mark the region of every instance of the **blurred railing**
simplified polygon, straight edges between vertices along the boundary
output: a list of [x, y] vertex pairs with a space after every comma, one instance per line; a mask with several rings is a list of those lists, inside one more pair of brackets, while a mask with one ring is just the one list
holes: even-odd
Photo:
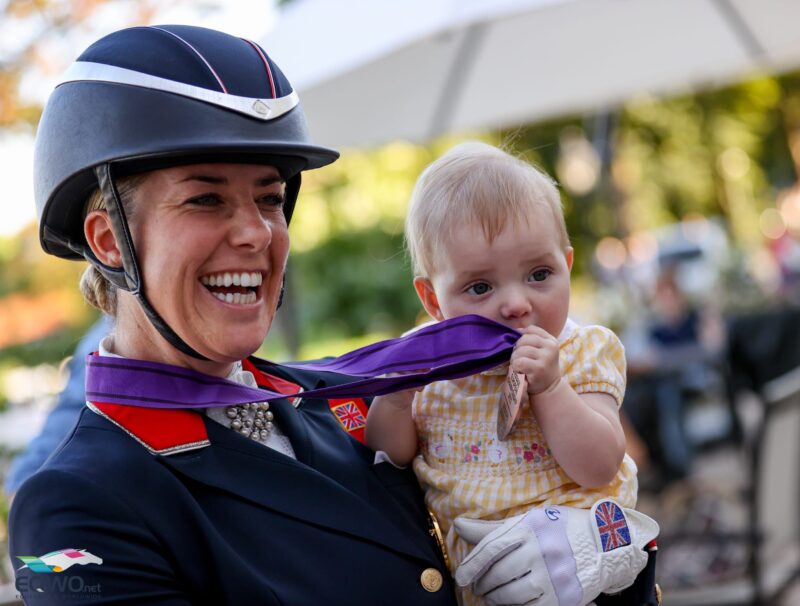
[[709, 582], [697, 587], [665, 592], [665, 603], [675, 606], [719, 606], [731, 604], [756, 605], [776, 603], [800, 576], [800, 309], [783, 308], [736, 319], [730, 326], [729, 358], [733, 393], [745, 388], [756, 394], [759, 410], [755, 422], [748, 427], [742, 443], [742, 453], [747, 463], [743, 470], [745, 515], [742, 528], [735, 532], [680, 537], [680, 541], [697, 544], [715, 542], [730, 549], [739, 544], [746, 550], [746, 573], [742, 577], [718, 583]]

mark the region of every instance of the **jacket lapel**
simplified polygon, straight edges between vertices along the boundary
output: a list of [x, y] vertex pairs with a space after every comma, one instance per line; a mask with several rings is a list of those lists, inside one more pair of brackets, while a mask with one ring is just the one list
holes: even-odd
[[270, 409], [274, 415], [274, 421], [277, 427], [287, 436], [291, 443], [298, 461], [309, 465], [314, 458], [314, 445], [311, 439], [307, 428], [301, 417], [297, 412], [293, 404], [286, 399], [270, 401]]
[[226, 430], [211, 420], [206, 421], [211, 446], [193, 452], [172, 456], [158, 457], [159, 461], [179, 475], [216, 488], [287, 516], [367, 540], [420, 559], [429, 560], [431, 555], [425, 545], [418, 544], [397, 528], [384, 514], [384, 509], [376, 504], [370, 504], [365, 497], [355, 493], [331, 478], [303, 463]]
[[[326, 399], [302, 399], [296, 406], [288, 400], [275, 400], [271, 404], [276, 423], [292, 443], [297, 459], [352, 490], [363, 496], [367, 496], [368, 486], [363, 474], [357, 473], [351, 468], [350, 457], [361, 448], [341, 427], [334, 417]], [[300, 370], [271, 365], [263, 360], [251, 358], [245, 361], [245, 368], [256, 373], [256, 380], [261, 385], [283, 393], [294, 393], [299, 385], [303, 385], [307, 391], [345, 380], [345, 376], [329, 374], [324, 381], [319, 375]], [[370, 452], [367, 456], [371, 459], [374, 455]]]

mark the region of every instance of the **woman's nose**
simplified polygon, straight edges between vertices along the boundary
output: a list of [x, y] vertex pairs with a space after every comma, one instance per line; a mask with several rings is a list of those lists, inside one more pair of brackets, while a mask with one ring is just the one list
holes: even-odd
[[269, 219], [264, 216], [256, 203], [238, 205], [235, 210], [229, 235], [231, 243], [234, 247], [250, 249], [254, 251], [261, 251], [268, 247], [272, 239], [272, 226]]

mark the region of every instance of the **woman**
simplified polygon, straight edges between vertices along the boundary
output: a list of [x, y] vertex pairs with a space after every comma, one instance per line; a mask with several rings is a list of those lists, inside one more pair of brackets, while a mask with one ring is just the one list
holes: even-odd
[[[279, 304], [289, 246], [288, 227], [303, 171], [331, 163], [338, 153], [310, 144], [298, 99], [283, 74], [257, 45], [215, 31], [181, 26], [131, 28], [102, 38], [83, 53], [49, 100], [40, 124], [36, 152], [36, 194], [45, 251], [66, 258], [86, 258], [91, 263], [82, 285], [88, 299], [116, 318], [113, 334], [101, 343], [100, 354], [161, 362], [280, 391], [315, 387], [321, 380], [311, 372], [263, 372], [244, 360], [262, 344]], [[262, 407], [218, 409], [206, 416], [197, 411], [142, 408], [90, 402], [73, 431], [42, 470], [20, 488], [12, 509], [10, 553], [18, 570], [16, 586], [27, 603], [234, 604], [453, 604], [453, 593], [440, 550], [431, 535], [413, 475], [384, 462], [373, 466], [374, 454], [342, 431], [325, 400], [305, 399], [297, 408], [285, 399]]]
[[[332, 373], [284, 368], [249, 357], [265, 339], [280, 301], [289, 246], [288, 229], [303, 172], [333, 162], [339, 154], [310, 143], [297, 96], [282, 73], [257, 44], [214, 31], [182, 25], [125, 29], [99, 40], [82, 54], [52, 95], [40, 121], [35, 158], [35, 183], [42, 246], [48, 253], [91, 263], [81, 283], [85, 297], [115, 319], [115, 326], [87, 367], [87, 405], [71, 433], [42, 468], [17, 491], [10, 517], [10, 553], [17, 569], [16, 587], [28, 604], [284, 604], [455, 604], [453, 587], [414, 476], [374, 454], [342, 429], [358, 430], [359, 404], [354, 401], [349, 424], [337, 421], [329, 401], [308, 397], [236, 404], [204, 413], [200, 405], [239, 389], [259, 400], [264, 389], [286, 395], [348, 380]], [[550, 581], [536, 538], [519, 524], [511, 535], [482, 526], [466, 529], [479, 545], [463, 578], [497, 591], [487, 604], [525, 603], [547, 591]], [[149, 373], [150, 381], [126, 385], [112, 369], [124, 366]], [[112, 385], [129, 400], [104, 401], [102, 385]], [[549, 562], [575, 561], [571, 551], [549, 550]], [[228, 391], [208, 396], [208, 386], [227, 385]], [[497, 550], [512, 535], [515, 543]]]

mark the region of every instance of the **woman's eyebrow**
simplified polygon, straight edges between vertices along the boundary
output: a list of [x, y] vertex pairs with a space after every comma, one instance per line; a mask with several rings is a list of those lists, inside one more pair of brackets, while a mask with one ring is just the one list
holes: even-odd
[[[189, 175], [178, 182], [182, 183], [190, 181], [197, 181], [205, 183], [224, 185], [228, 183], [228, 178], [223, 176], [214, 176], [202, 174], [197, 174], [193, 175]], [[276, 183], [282, 183], [283, 179], [278, 175], [271, 175], [266, 177], [256, 179], [255, 183], [258, 186], [267, 186]]]
[[256, 181], [257, 186], [266, 186], [271, 185], [275, 183], [283, 183], [284, 181], [280, 175], [273, 175], [261, 178]]
[[182, 183], [190, 181], [198, 181], [206, 183], [215, 184], [226, 184], [229, 180], [225, 177], [221, 177], [199, 174], [189, 175], [178, 182]]

